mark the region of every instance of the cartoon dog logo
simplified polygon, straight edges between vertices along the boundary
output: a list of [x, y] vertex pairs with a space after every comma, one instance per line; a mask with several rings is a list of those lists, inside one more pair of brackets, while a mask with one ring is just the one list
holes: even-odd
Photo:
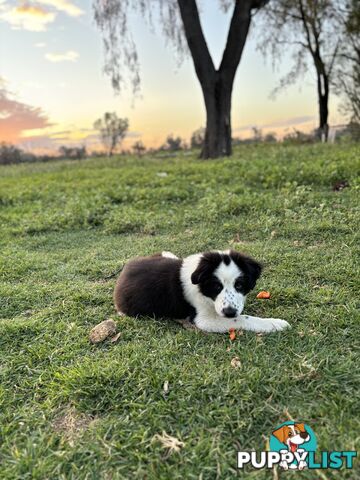
[[[271, 433], [278, 439], [278, 440], [288, 448], [288, 451], [292, 453], [296, 452], [300, 453], [306, 451], [302, 448], [298, 448], [302, 446], [301, 445], [310, 440], [310, 436], [308, 432], [305, 427], [305, 423], [296, 423], [292, 424], [286, 424], [280, 427]], [[292, 468], [296, 468], [302, 470], [307, 467], [306, 461], [300, 461], [298, 465], [294, 464], [289, 467]], [[288, 463], [284, 461], [280, 463], [280, 466], [287, 470], [289, 468]]]

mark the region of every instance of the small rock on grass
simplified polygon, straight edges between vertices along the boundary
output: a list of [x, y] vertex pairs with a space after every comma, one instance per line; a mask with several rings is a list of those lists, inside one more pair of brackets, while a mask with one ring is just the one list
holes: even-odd
[[240, 357], [234, 357], [231, 361], [231, 366], [234, 368], [239, 368], [241, 366], [241, 362], [239, 358]]
[[[89, 338], [90, 342], [94, 344], [100, 343], [110, 337], [114, 336], [116, 333], [116, 324], [111, 318], [100, 323], [93, 328], [90, 333]], [[118, 339], [114, 340], [115, 341]]]

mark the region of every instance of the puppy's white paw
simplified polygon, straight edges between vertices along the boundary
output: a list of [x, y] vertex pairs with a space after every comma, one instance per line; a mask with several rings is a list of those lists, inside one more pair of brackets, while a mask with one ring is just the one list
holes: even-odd
[[264, 319], [270, 323], [268, 332], [269, 331], [279, 331], [283, 330], [287, 328], [290, 328], [290, 324], [286, 321], [281, 319], [277, 319], [270, 318], [266, 319]]

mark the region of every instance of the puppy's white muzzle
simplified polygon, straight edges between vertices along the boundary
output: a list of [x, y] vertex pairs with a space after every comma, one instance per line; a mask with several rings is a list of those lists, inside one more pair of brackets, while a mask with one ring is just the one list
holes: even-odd
[[222, 317], [229, 318], [235, 318], [241, 314], [244, 308], [245, 304], [245, 298], [241, 293], [236, 292], [236, 294], [226, 292], [218, 296], [215, 301], [215, 309], [217, 314]]

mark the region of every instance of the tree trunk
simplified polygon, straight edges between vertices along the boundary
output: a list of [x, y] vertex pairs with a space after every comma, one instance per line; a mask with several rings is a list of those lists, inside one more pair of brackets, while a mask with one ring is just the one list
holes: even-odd
[[215, 69], [202, 29], [199, 14], [195, 0], [177, 0], [189, 49], [191, 53], [196, 73], [202, 88], [207, 115], [204, 145], [201, 154], [201, 158], [215, 158], [231, 154], [232, 150], [231, 139], [231, 98], [234, 79], [242, 54], [248, 34], [251, 21], [251, 10], [265, 5], [269, 0], [236, 0], [235, 2], [226, 44], [219, 70]]
[[326, 142], [328, 141], [329, 126], [328, 123], [328, 109], [329, 91], [328, 76], [323, 72], [319, 72], [317, 81], [318, 91], [319, 113], [319, 128], [318, 130], [321, 141]]
[[203, 88], [207, 116], [206, 123], [206, 127], [204, 144], [199, 158], [215, 158], [223, 156], [230, 156], [232, 152], [231, 123], [231, 107], [232, 85], [228, 87], [226, 83], [217, 72], [215, 80], [210, 88]]
[[321, 25], [318, 24], [318, 19], [316, 16], [316, 2], [307, 4], [312, 14], [306, 14], [304, 5], [302, 0], [299, 0], [299, 6], [300, 14], [307, 40], [307, 47], [313, 59], [317, 77], [317, 88], [319, 108], [319, 120], [318, 137], [324, 142], [328, 141], [329, 126], [328, 125], [328, 111], [329, 89], [329, 77], [331, 73], [331, 66], [327, 72], [327, 70], [321, 54], [321, 42], [320, 38], [321, 32]]

